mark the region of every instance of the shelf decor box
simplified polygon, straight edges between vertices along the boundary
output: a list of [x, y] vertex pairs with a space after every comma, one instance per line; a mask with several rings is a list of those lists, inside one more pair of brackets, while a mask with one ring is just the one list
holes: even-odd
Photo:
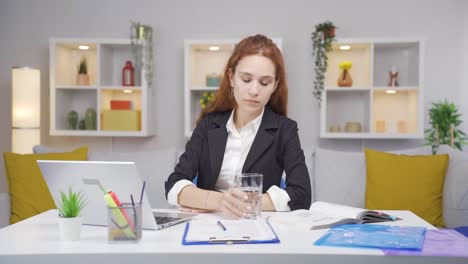
[[110, 102], [110, 106], [111, 110], [131, 110], [132, 106], [132, 102], [128, 100], [111, 100]]
[[133, 131], [137, 131], [141, 130], [141, 112], [136, 110], [106, 110], [102, 112], [102, 130]]

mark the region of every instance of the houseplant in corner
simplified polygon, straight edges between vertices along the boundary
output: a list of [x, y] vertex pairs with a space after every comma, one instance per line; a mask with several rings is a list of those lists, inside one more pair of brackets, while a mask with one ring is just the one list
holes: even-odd
[[313, 55], [315, 59], [315, 65], [314, 72], [315, 70], [314, 90], [313, 94], [320, 103], [322, 99], [322, 92], [324, 88], [325, 73], [327, 69], [328, 64], [328, 60], [327, 53], [332, 50], [332, 44], [335, 39], [335, 32], [337, 27], [330, 21], [326, 21], [315, 26], [315, 30], [312, 34], [313, 48]]
[[88, 69], [87, 64], [86, 57], [82, 57], [82, 58], [78, 66], [78, 73], [76, 79], [77, 86], [78, 85], [89, 85], [89, 80]]
[[70, 187], [67, 194], [60, 191], [60, 201], [58, 202], [59, 220], [59, 224], [60, 236], [62, 240], [79, 240], [80, 236], [82, 222], [82, 218], [80, 214], [86, 203], [83, 192], [73, 192]]
[[461, 116], [458, 112], [458, 108], [454, 103], [444, 100], [436, 103], [432, 103], [432, 107], [429, 111], [430, 122], [431, 128], [425, 131], [426, 135], [425, 139], [426, 141], [426, 145], [432, 145], [432, 154], [436, 154], [440, 144], [446, 144], [456, 149], [462, 150], [462, 146], [468, 143], [464, 140], [467, 140], [466, 134], [457, 127], [462, 123]]

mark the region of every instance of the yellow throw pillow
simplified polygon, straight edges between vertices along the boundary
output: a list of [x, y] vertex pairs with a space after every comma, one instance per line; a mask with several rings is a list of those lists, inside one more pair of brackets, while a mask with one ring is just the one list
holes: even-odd
[[33, 154], [25, 154], [3, 153], [10, 195], [11, 213], [10, 222], [12, 224], [48, 210], [56, 207], [36, 161], [39, 160], [87, 160], [88, 148], [82, 147], [71, 152], [59, 153]]
[[366, 183], [366, 196], [365, 201], [367, 209], [390, 210], [409, 210], [433, 225], [438, 226], [443, 226], [442, 209], [442, 195], [445, 176], [447, 170], [449, 158], [447, 154], [442, 155], [416, 156], [398, 155], [367, 149], [365, 151], [367, 172]]

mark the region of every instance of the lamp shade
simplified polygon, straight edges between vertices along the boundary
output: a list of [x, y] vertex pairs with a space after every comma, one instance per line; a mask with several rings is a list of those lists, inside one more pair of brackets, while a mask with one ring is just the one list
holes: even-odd
[[12, 151], [18, 153], [31, 153], [33, 146], [40, 143], [40, 70], [26, 67], [16, 67], [12, 69]]

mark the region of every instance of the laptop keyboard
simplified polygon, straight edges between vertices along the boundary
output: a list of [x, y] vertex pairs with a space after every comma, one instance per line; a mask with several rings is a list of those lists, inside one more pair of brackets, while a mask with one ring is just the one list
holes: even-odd
[[167, 223], [178, 219], [179, 218], [169, 217], [155, 216], [156, 223], [159, 225]]

